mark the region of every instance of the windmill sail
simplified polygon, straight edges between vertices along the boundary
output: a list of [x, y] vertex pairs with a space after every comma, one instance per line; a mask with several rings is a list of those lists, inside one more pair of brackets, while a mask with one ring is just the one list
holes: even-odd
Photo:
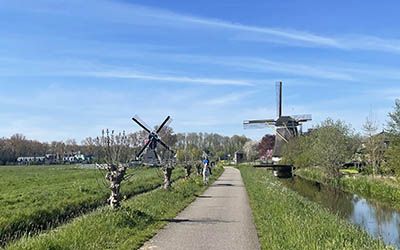
[[276, 92], [277, 108], [277, 116], [279, 119], [282, 115], [282, 83], [281, 81], [276, 83]]
[[267, 128], [267, 127], [275, 125], [275, 123], [276, 121], [272, 119], [267, 119], [263, 120], [247, 120], [243, 122], [243, 125], [244, 129], [258, 129]]
[[312, 119], [312, 115], [310, 114], [302, 114], [300, 115], [291, 115], [292, 118], [298, 122], [302, 122], [311, 121]]
[[153, 165], [153, 166], [162, 164], [161, 159], [157, 153], [157, 144], [159, 144], [166, 149], [166, 151], [170, 152], [170, 158], [174, 156], [171, 156], [176, 153], [165, 143], [164, 143], [158, 133], [163, 131], [169, 124], [172, 120], [169, 115], [156, 130], [151, 130], [149, 126], [141, 119], [136, 115], [131, 119], [135, 122], [148, 133], [148, 138], [145, 144], [137, 154], [136, 157], [138, 159], [142, 158], [142, 162], [146, 165]]
[[161, 133], [163, 131], [168, 127], [169, 127], [169, 126], [172, 121], [172, 119], [169, 115], [165, 120], [158, 128], [156, 132], [157, 133]]
[[134, 121], [141, 127], [149, 133], [153, 130], [137, 115], [136, 115], [131, 119]]

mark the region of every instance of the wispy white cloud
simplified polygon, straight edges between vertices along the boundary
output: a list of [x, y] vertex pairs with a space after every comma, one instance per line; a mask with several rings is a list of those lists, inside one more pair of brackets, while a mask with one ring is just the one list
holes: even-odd
[[[249, 57], [204, 57], [200, 58], [197, 55], [197, 59], [201, 61], [202, 60], [210, 64], [216, 64], [233, 67], [243, 70], [257, 72], [271, 72], [286, 73], [291, 75], [300, 76], [304, 76], [316, 78], [339, 80], [351, 81], [355, 80], [352, 74], [343, 70], [332, 68], [326, 68], [319, 66], [304, 64], [299, 64], [282, 62], [269, 60], [268, 59]], [[196, 60], [196, 56], [192, 56], [191, 60]]]
[[250, 26], [238, 23], [224, 21], [216, 19], [208, 19], [196, 17], [177, 15], [174, 16], [179, 20], [180, 20], [197, 24], [220, 28], [242, 31], [253, 33], [263, 34], [277, 37], [286, 38], [284, 39], [299, 41], [323, 46], [336, 47], [342, 47], [340, 43], [332, 38], [317, 35], [310, 33], [292, 30], [287, 30], [265, 27]]
[[[222, 36], [227, 36], [230, 38], [260, 42], [269, 42], [278, 43], [295, 46], [311, 46], [350, 50], [367, 50], [400, 53], [400, 40], [395, 38], [374, 36], [369, 34], [316, 34], [318, 33], [292, 28], [285, 28], [252, 25], [220, 19], [190, 15], [169, 10], [124, 2], [109, 1], [103, 0], [87, 0], [83, 6], [81, 1], [73, 0], [61, 3], [47, 0], [43, 0], [32, 4], [27, 2], [23, 10], [44, 13], [70, 16], [87, 17], [89, 8], [91, 19], [96, 19], [105, 22], [121, 23], [144, 26], [154, 26], [173, 27], [190, 30], [194, 28], [203, 28], [229, 31], [229, 34], [223, 33]], [[19, 4], [7, 3], [7, 8], [21, 8]], [[201, 29], [200, 32], [208, 32]]]
[[164, 82], [187, 83], [201, 84], [212, 85], [226, 85], [247, 86], [251, 86], [253, 85], [250, 80], [235, 79], [217, 78], [205, 78], [199, 77], [179, 76], [151, 74], [139, 72], [131, 71], [94, 71], [92, 72], [78, 72], [75, 74], [79, 74], [89, 76], [109, 78], [115, 78], [136, 79], [148, 81], [160, 81]]
[[[77, 60], [63, 60], [59, 62], [54, 60], [46, 60], [38, 61], [19, 58], [13, 58], [1, 59], [0, 57], [0, 76], [59, 76], [78, 77], [83, 76], [87, 77], [108, 78], [133, 79], [148, 81], [194, 84], [209, 85], [253, 86], [259, 81], [255, 79], [221, 78], [198, 76], [192, 76], [194, 72], [182, 72], [168, 71], [167, 68], [163, 68], [162, 71], [155, 69], [150, 70], [149, 67], [138, 65], [121, 67], [120, 65], [100, 63], [95, 61]], [[131, 71], [130, 68], [136, 68]], [[25, 66], [22, 69], [21, 65]]]
[[367, 50], [380, 51], [396, 53], [400, 53], [400, 40], [396, 39], [385, 38], [373, 36], [363, 35], [349, 35], [339, 38], [338, 37], [338, 42], [344, 45], [345, 48], [352, 49]]
[[[87, 17], [89, 8], [91, 19], [95, 18], [104, 22], [110, 22], [121, 23], [145, 26], [154, 26], [175, 27], [181, 29], [188, 29], [205, 27], [209, 29], [216, 29], [230, 31], [229, 38], [259, 42], [269, 42], [278, 43], [295, 46], [311, 46], [350, 50], [364, 50], [381, 51], [395, 53], [400, 53], [400, 39], [380, 37], [367, 34], [319, 34], [303, 30], [293, 29], [285, 29], [277, 27], [258, 26], [214, 18], [203, 17], [185, 14], [163, 9], [130, 3], [101, 0], [86, 0], [83, 6], [81, 1], [73, 0], [63, 3], [46, 0], [41, 0], [42, 5], [36, 3], [34, 4], [26, 3], [29, 7], [24, 6], [24, 11], [31, 11], [43, 13], [72, 16]], [[20, 8], [19, 4], [7, 3], [9, 8]]]
[[[131, 4], [124, 4], [128, 9], [143, 17], [149, 17], [154, 18], [152, 21], [153, 25], [156, 20], [169, 20], [165, 23], [160, 22], [158, 25], [177, 25], [181, 26], [183, 22], [186, 26], [190, 24], [212, 28], [236, 31], [252, 34], [264, 35], [267, 42], [272, 42], [271, 38], [281, 38], [281, 40], [273, 39], [274, 42], [281, 42], [288, 45], [297, 45], [300, 43], [316, 46], [340, 49], [350, 49], [367, 50], [382, 51], [396, 53], [400, 53], [400, 40], [360, 34], [350, 34], [322, 35], [294, 29], [284, 29], [271, 27], [247, 25], [240, 23], [217, 19], [200, 17], [182, 14], [166, 10]], [[262, 40], [262, 36], [256, 36], [253, 40], [258, 41]], [[247, 39], [251, 40], [251, 36]]]
[[225, 95], [210, 99], [209, 99], [202, 103], [204, 104], [209, 105], [225, 105], [229, 104], [236, 103], [241, 100], [249, 96], [254, 93], [253, 91], [250, 91], [246, 92], [230, 93]]
[[[368, 83], [369, 82], [376, 82], [377, 79], [382, 80], [382, 79], [399, 80], [400, 76], [398, 69], [392, 66], [388, 66], [369, 64], [363, 64], [346, 61], [340, 61], [330, 62], [332, 61], [319, 60], [313, 63], [307, 62], [287, 62], [263, 57], [227, 56], [202, 55], [196, 54], [166, 53], [157, 53], [143, 51], [139, 54], [131, 55], [134, 58], [139, 57], [152, 58], [155, 60], [165, 60], [171, 62], [190, 64], [216, 65], [224, 67], [224, 69], [249, 72], [269, 73], [273, 72], [275, 73], [286, 74], [296, 78], [303, 77], [318, 79], [336, 80]], [[274, 79], [265, 79], [268, 81]]]
[[373, 97], [381, 99], [388, 101], [394, 102], [395, 99], [400, 99], [400, 87], [382, 87], [380, 88], [376, 88], [367, 90], [364, 94], [365, 95], [369, 97]]

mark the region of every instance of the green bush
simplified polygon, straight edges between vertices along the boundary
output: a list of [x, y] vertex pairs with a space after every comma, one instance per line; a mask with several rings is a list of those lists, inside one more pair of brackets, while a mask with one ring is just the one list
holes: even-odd
[[285, 146], [283, 152], [283, 162], [286, 163], [292, 164], [298, 168], [317, 166], [324, 168], [327, 175], [334, 178], [340, 177], [340, 173], [339, 171], [342, 164], [350, 160], [356, 151], [360, 144], [359, 136], [353, 134], [350, 126], [341, 121], [335, 121], [328, 119], [314, 128], [309, 134], [290, 140]]

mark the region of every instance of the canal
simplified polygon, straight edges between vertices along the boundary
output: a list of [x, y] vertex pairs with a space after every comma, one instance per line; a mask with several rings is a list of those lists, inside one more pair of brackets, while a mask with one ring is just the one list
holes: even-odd
[[293, 190], [310, 200], [316, 202], [325, 207], [333, 213], [335, 213], [363, 229], [375, 238], [379, 238], [385, 242], [385, 244], [394, 246], [398, 249], [400, 249], [400, 211], [391, 208], [379, 203], [365, 199], [357, 195], [341, 191], [319, 183], [306, 180], [299, 177], [294, 177], [289, 179], [281, 179], [282, 183], [287, 187]]

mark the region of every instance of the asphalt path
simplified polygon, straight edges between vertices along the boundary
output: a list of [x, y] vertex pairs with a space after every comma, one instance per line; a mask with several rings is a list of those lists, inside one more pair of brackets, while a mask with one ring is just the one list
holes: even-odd
[[239, 249], [243, 250], [260, 249], [260, 247], [250, 208], [246, 191], [239, 170], [231, 167], [227, 167], [219, 179], [212, 184], [208, 189], [174, 219], [169, 222], [166, 227], [150, 240], [143, 245], [141, 249], [146, 250], [155, 250], [164, 249], [168, 250], [213, 249], [228, 249], [230, 250]]

